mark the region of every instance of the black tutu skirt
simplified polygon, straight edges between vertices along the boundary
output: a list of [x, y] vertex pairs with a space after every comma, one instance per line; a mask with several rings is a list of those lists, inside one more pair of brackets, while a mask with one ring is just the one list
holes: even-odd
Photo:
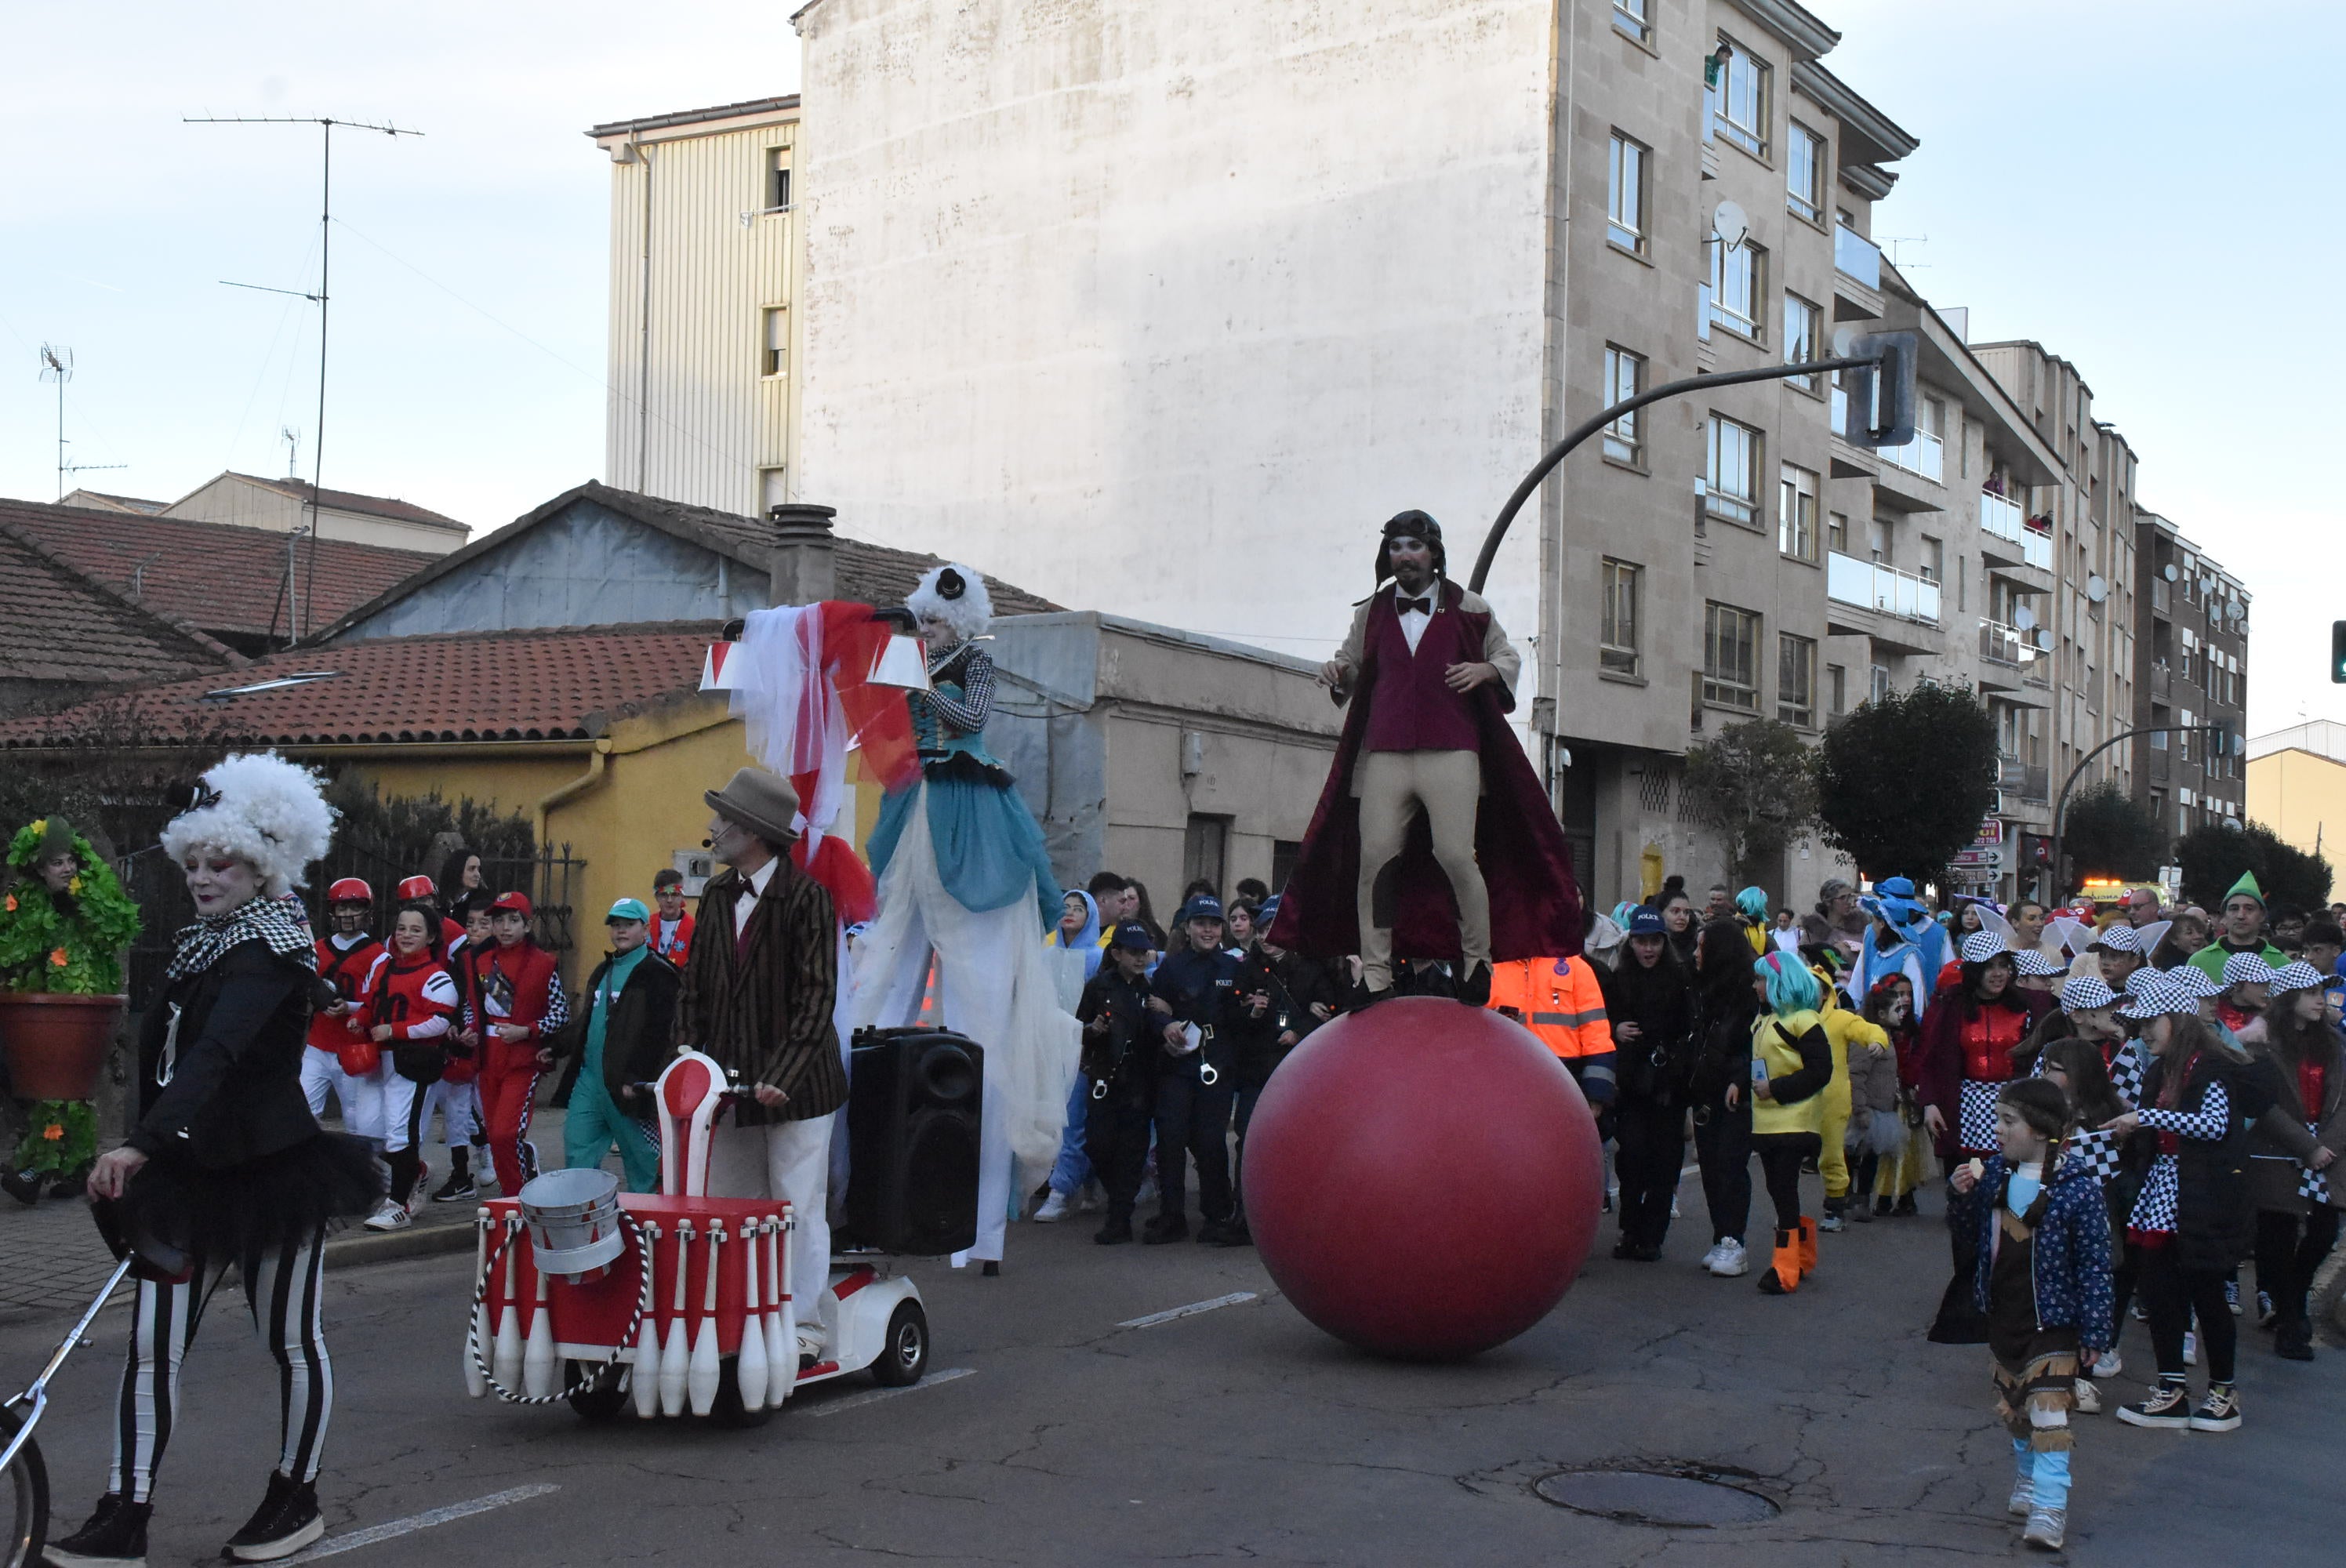
[[362, 1138], [323, 1132], [287, 1148], [233, 1166], [209, 1169], [168, 1155], [153, 1157], [135, 1173], [118, 1207], [118, 1224], [143, 1253], [152, 1242], [213, 1264], [250, 1260], [288, 1244], [311, 1240], [341, 1223], [370, 1213], [387, 1190], [387, 1172], [371, 1145]]

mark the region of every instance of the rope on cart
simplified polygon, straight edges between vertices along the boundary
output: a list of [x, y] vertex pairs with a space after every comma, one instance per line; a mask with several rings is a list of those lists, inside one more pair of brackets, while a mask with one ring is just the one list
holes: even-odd
[[651, 1309], [654, 1297], [654, 1252], [645, 1244], [641, 1226], [624, 1207], [618, 1212], [641, 1261], [638, 1300], [634, 1312], [615, 1346], [611, 1359], [592, 1366], [577, 1383], [559, 1393], [539, 1397], [513, 1392], [495, 1380], [481, 1342], [481, 1313], [496, 1265], [518, 1231], [509, 1227], [487, 1255], [471, 1305], [466, 1342], [474, 1365], [489, 1390], [507, 1402], [539, 1407], [568, 1400], [594, 1386], [603, 1375], [620, 1365], [619, 1353], [634, 1344], [643, 1319]]

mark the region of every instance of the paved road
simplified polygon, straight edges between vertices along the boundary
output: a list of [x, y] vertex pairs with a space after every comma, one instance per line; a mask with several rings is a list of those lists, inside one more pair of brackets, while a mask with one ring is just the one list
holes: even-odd
[[[1823, 1239], [1823, 1270], [1793, 1299], [1696, 1272], [1699, 1226], [1678, 1229], [1663, 1265], [1595, 1259], [1562, 1308], [1520, 1340], [1462, 1367], [1404, 1366], [1364, 1359], [1316, 1333], [1278, 1298], [1252, 1251], [1092, 1247], [1087, 1226], [1015, 1227], [1004, 1278], [916, 1266], [937, 1335], [935, 1369], [970, 1372], [877, 1400], [852, 1382], [812, 1393], [760, 1431], [730, 1433], [672, 1422], [587, 1428], [568, 1414], [467, 1400], [457, 1364], [469, 1256], [382, 1264], [335, 1278], [329, 1319], [341, 1392], [324, 1487], [333, 1529], [345, 1534], [525, 1486], [560, 1489], [349, 1552], [348, 1564], [847, 1563], [860, 1558], [1035, 1564], [1255, 1560], [1298, 1563], [1925, 1563], [2023, 1556], [2002, 1513], [2008, 1447], [1988, 1412], [1982, 1350], [1929, 1346], [1919, 1329], [1945, 1277], [1943, 1231], [1931, 1219], [1876, 1223]], [[2346, 1353], [2328, 1351], [2310, 1369], [2279, 1362], [2252, 1328], [2243, 1332], [2247, 1425], [2229, 1437], [2147, 1432], [2083, 1417], [2072, 1563], [2122, 1564], [2314, 1562], [2336, 1551], [2336, 1416], [2346, 1390]], [[274, 1443], [275, 1401], [265, 1362], [228, 1297], [186, 1371], [189, 1413], [167, 1471], [153, 1543], [156, 1563], [205, 1563], [255, 1502]], [[1576, 1513], [1540, 1500], [1532, 1482], [1564, 1467], [1636, 1461], [1690, 1464], [1738, 1474], [1784, 1509], [1774, 1522], [1727, 1530], [1658, 1530]], [[46, 1443], [64, 1509], [75, 1516], [97, 1492], [120, 1312], [95, 1351], [69, 1369]], [[0, 1369], [29, 1366], [52, 1324], [0, 1324]], [[1121, 1321], [1241, 1290], [1259, 1299], [1139, 1329]], [[1472, 1282], [1409, 1278], [1406, 1234], [1396, 1231], [1392, 1288], [1452, 1291]], [[2148, 1356], [2138, 1325], [2125, 1348], [2137, 1366]]]

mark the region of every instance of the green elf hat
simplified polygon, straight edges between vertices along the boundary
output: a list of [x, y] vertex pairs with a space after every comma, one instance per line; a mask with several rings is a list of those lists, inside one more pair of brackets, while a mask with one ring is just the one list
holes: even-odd
[[2228, 903], [2235, 897], [2246, 896], [2252, 899], [2262, 908], [2268, 904], [2259, 883], [2252, 871], [2244, 871], [2225, 895], [2224, 902]]

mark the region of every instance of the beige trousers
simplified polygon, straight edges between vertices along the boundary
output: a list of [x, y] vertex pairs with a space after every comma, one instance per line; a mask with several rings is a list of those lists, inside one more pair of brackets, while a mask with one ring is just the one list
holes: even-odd
[[1474, 852], [1481, 788], [1479, 754], [1467, 750], [1369, 751], [1362, 754], [1354, 774], [1361, 838], [1360, 873], [1356, 897], [1363, 983], [1373, 992], [1392, 986], [1392, 930], [1376, 921], [1376, 883], [1381, 871], [1400, 855], [1414, 809], [1423, 808], [1429, 822], [1433, 857], [1449, 880], [1459, 911], [1464, 973], [1492, 956], [1488, 892]]

